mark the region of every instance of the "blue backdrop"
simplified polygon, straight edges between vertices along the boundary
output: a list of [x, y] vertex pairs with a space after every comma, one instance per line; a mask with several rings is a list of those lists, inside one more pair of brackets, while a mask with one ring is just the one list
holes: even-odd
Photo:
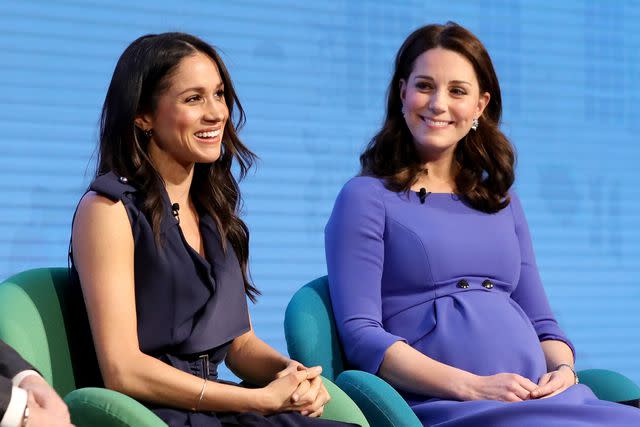
[[601, 1], [372, 1], [266, 1], [64, 0], [52, 1], [4, 0], [0, 2], [0, 240], [0, 279], [27, 268], [65, 265], [73, 209], [92, 177], [99, 110], [117, 58], [131, 40], [145, 33], [177, 30], [195, 33], [221, 49], [249, 118], [241, 138], [262, 158], [255, 174], [244, 182], [245, 218], [251, 230], [251, 264], [254, 280], [265, 295], [251, 311], [258, 334], [281, 351], [286, 349], [282, 328], [284, 308], [293, 292], [307, 281], [324, 274], [323, 229], [340, 186], [358, 170], [357, 155], [381, 123], [385, 92], [397, 48], [412, 30], [425, 23], [454, 20], [475, 32], [490, 50], [502, 85], [504, 102], [504, 129], [519, 152], [517, 187], [529, 218], [542, 277], [557, 317], [578, 348], [578, 368], [605, 367], [618, 370], [640, 382], [640, 285], [640, 202], [640, 182], [636, 170], [640, 152], [637, 136], [640, 125], [640, 2], [631, 0]]

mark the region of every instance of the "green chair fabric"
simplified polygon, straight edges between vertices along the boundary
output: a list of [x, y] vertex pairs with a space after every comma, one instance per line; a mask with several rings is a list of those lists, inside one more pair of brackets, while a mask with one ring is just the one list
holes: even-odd
[[127, 427], [131, 426], [142, 427], [152, 427], [167, 426], [164, 422], [152, 412], [133, 398], [115, 391], [103, 388], [87, 387], [70, 392], [64, 399], [68, 406], [74, 423], [78, 426], [109, 427]]
[[[323, 374], [331, 379], [349, 395], [363, 411], [372, 427], [412, 426], [420, 427], [421, 423], [404, 400], [392, 387], [379, 377], [361, 371], [345, 370], [347, 366], [335, 326], [328, 288], [327, 275], [309, 282], [295, 293], [288, 306], [285, 315], [285, 333], [289, 354], [295, 359], [308, 366], [319, 365], [323, 366]], [[640, 398], [640, 389], [633, 381], [622, 375], [613, 371], [598, 369], [591, 369], [577, 372], [582, 384], [589, 386], [600, 399], [637, 405]]]
[[367, 372], [355, 370], [348, 370], [341, 373], [336, 380], [337, 384], [353, 399], [371, 421], [371, 426], [394, 426], [421, 427], [422, 424], [406, 402], [394, 388], [378, 377]]
[[[42, 268], [22, 272], [7, 279], [0, 284], [0, 338], [16, 349], [22, 356], [41, 372], [43, 376], [67, 402], [74, 424], [79, 427], [106, 427], [119, 426], [152, 427], [167, 427], [163, 421], [138, 401], [124, 394], [103, 388], [82, 386], [95, 382], [78, 374], [79, 361], [93, 367], [88, 376], [99, 375], [88, 323], [82, 315], [78, 316], [78, 305], [82, 303], [82, 296], [69, 285], [69, 272], [67, 268]], [[325, 408], [323, 418], [344, 421], [368, 427], [366, 419], [353, 401], [333, 383], [326, 381], [326, 386], [332, 398]]]
[[323, 384], [324, 384], [332, 399], [326, 404], [323, 414], [321, 418], [326, 419], [351, 423], [365, 427], [370, 427], [370, 426], [365, 416], [357, 404], [350, 396], [337, 385], [323, 376]]
[[640, 387], [628, 378], [621, 374], [610, 370], [600, 369], [588, 369], [577, 372], [580, 382], [589, 386], [596, 396], [600, 399], [614, 402], [627, 403], [637, 407], [640, 396]]

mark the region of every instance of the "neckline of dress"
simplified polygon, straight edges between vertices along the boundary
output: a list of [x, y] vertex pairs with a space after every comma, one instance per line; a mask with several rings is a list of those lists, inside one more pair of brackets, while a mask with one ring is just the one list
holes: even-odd
[[455, 202], [461, 201], [464, 197], [459, 194], [446, 192], [448, 193], [433, 193], [427, 192], [425, 198], [425, 202], [422, 202], [422, 198], [419, 191], [408, 190], [410, 194], [409, 196], [409, 200], [414, 201], [419, 201], [421, 205], [428, 202], [429, 198], [434, 198], [441, 201], [446, 200], [451, 200]]

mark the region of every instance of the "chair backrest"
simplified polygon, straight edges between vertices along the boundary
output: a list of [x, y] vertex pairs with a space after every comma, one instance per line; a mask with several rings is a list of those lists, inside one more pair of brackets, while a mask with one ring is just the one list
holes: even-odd
[[305, 285], [294, 294], [286, 309], [284, 325], [288, 351], [292, 358], [299, 361], [307, 366], [314, 366], [319, 365], [323, 367], [323, 376], [333, 381], [345, 368], [345, 360], [335, 325], [329, 292], [327, 276], [323, 276]]
[[99, 372], [85, 310], [81, 290], [71, 288], [68, 268], [41, 268], [22, 272], [11, 277], [0, 284], [0, 338], [15, 349], [40, 372], [47, 381], [63, 396], [76, 388], [87, 385], [100, 385]]

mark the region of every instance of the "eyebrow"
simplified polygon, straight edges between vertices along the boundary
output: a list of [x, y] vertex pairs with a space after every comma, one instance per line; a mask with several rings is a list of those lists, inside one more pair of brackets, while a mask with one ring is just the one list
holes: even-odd
[[[191, 87], [184, 90], [177, 94], [178, 96], [182, 95], [187, 92], [192, 91], [198, 92], [201, 93], [206, 92], [205, 88], [201, 86], [197, 86], [195, 87]], [[224, 84], [225, 83], [221, 82], [216, 86], [216, 89], [224, 88]]]
[[[448, 83], [453, 84], [464, 84], [471, 85], [471, 83], [463, 80], [452, 80]], [[413, 78], [415, 79], [420, 78], [430, 80], [435, 80], [431, 77], [426, 75], [417, 75]]]

